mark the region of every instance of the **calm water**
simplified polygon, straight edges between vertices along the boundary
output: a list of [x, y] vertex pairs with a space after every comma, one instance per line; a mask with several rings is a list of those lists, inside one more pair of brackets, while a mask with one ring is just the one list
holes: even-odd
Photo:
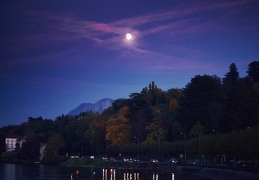
[[139, 172], [120, 170], [96, 168], [80, 167], [81, 168], [71, 167], [67, 167], [44, 165], [30, 165], [4, 164], [0, 164], [0, 180], [27, 180], [31, 179], [36, 180], [199, 180], [208, 180], [207, 178], [195, 177], [190, 176], [186, 175], [176, 175], [172, 173], [163, 173], [143, 172]]

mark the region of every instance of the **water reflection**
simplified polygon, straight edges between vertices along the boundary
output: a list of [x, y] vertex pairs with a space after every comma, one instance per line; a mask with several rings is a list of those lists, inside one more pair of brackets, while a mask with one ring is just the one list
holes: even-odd
[[130, 173], [126, 172], [128, 173], [124, 173], [124, 180], [139, 180], [139, 173]]
[[171, 172], [162, 172], [158, 170], [153, 171], [146, 169], [112, 169], [108, 168], [80, 167], [64, 167], [60, 166], [38, 165], [29, 165], [5, 164], [0, 164], [0, 180], [3, 179], [14, 180], [19, 179], [21, 180], [30, 179], [51, 180], [49, 179], [83, 180], [165, 180], [163, 179], [170, 180], [184, 180], [188, 179], [197, 180], [208, 180], [211, 178], [204, 178], [198, 177], [188, 174], [175, 174]]
[[5, 170], [5, 176], [8, 177], [9, 180], [14, 180], [15, 178], [16, 166], [13, 164], [7, 164]]
[[[116, 170], [114, 169], [109, 169], [111, 170], [106, 169], [102, 169], [102, 180], [116, 180]], [[139, 176], [139, 172], [123, 172], [123, 180], [140, 180]], [[119, 176], [118, 178], [120, 179]], [[121, 173], [120, 175], [122, 175]]]
[[103, 169], [103, 171], [102, 174], [103, 172], [102, 180], [107, 180], [107, 169]]
[[110, 169], [109, 171], [109, 175], [108, 173], [108, 169], [103, 169], [102, 172], [103, 170], [102, 174], [103, 172], [102, 180], [109, 180], [107, 179], [111, 180], [115, 180], [116, 178], [116, 170], [114, 169]]
[[172, 180], [176, 179], [174, 177], [174, 173], [172, 173]]
[[[116, 180], [117, 177], [117, 180], [121, 179], [126, 180], [140, 180], [140, 176], [140, 172], [135, 172], [133, 169], [132, 171], [128, 170], [117, 170], [117, 171], [114, 169], [102, 169], [102, 180]], [[159, 173], [150, 173], [143, 172], [141, 176], [142, 177], [141, 180], [142, 179], [148, 176], [154, 180], [159, 180], [159, 176]], [[173, 173], [171, 173], [171, 180], [175, 180], [175, 174]], [[168, 173], [167, 177], [168, 179], [168, 174], [170, 178], [170, 176]], [[160, 179], [163, 179], [163, 175], [161, 178]]]
[[158, 174], [154, 173], [153, 172], [153, 176], [152, 180], [158, 180]]

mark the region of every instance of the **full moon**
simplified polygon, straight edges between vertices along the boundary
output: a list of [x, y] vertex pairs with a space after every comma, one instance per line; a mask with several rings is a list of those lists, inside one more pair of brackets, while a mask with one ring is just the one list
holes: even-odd
[[125, 37], [126, 37], [127, 40], [131, 40], [132, 39], [132, 35], [129, 33], [127, 33]]

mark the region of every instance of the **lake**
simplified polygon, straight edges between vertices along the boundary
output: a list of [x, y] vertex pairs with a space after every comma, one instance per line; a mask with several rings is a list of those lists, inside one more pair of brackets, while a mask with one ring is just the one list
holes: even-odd
[[39, 164], [31, 165], [9, 164], [0, 164], [0, 180], [27, 180], [31, 179], [36, 180], [199, 180], [208, 180], [208, 178], [195, 177], [190, 175], [176, 174], [168, 172], [159, 172], [161, 173], [153, 172], [138, 172], [131, 170], [108, 169], [88, 167], [69, 167], [46, 165]]

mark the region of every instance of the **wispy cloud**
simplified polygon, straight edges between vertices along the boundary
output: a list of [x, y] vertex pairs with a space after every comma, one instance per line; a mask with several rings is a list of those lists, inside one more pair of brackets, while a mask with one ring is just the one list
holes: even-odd
[[[162, 33], [173, 39], [172, 46], [177, 51], [177, 40], [181, 39], [191, 37], [200, 33], [211, 33], [225, 31], [232, 28], [221, 24], [230, 9], [232, 13], [240, 13], [241, 9], [244, 5], [256, 3], [255, 0], [245, 1], [247, 0], [240, 0], [236, 1], [222, 1], [201, 3], [197, 4], [193, 3], [178, 7], [174, 7], [161, 11], [153, 12], [139, 16], [116, 20], [109, 23], [90, 21], [83, 19], [77, 18], [75, 14], [60, 14], [48, 12], [31, 12], [27, 14], [32, 19], [33, 25], [29, 24], [26, 28], [33, 30], [30, 34], [21, 34], [23, 35], [12, 34], [8, 36], [0, 36], [1, 41], [6, 42], [7, 46], [1, 49], [0, 53], [5, 54], [16, 53], [22, 51], [26, 51], [43, 46], [54, 46], [75, 41], [89, 41], [92, 46], [96, 46], [102, 48], [111, 49], [121, 56], [126, 56], [130, 57], [133, 52], [135, 58], [148, 57], [153, 57], [163, 59], [169, 59], [173, 61], [179, 58], [165, 52], [150, 50], [149, 45], [144, 39], [150, 36], [155, 36]], [[132, 42], [125, 41], [124, 36], [126, 32], [131, 32], [134, 37]], [[208, 17], [200, 17], [198, 13], [208, 12]], [[196, 50], [185, 47], [181, 51], [192, 52]], [[221, 14], [213, 14], [215, 10], [221, 10]]]

